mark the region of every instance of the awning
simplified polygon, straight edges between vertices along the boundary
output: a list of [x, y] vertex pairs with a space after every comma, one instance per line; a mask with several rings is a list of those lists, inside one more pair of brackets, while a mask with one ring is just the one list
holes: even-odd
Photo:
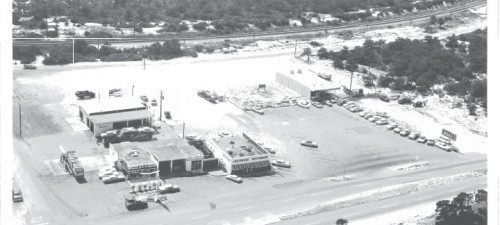
[[152, 118], [152, 113], [148, 110], [137, 110], [135, 111], [131, 111], [115, 113], [100, 115], [95, 115], [89, 116], [89, 119], [95, 123], [100, 123], [119, 122], [124, 121], [139, 120]]
[[234, 171], [243, 170], [251, 168], [258, 168], [270, 166], [270, 162], [268, 161], [257, 161], [259, 162], [254, 162], [250, 163], [240, 164], [232, 165], [232, 170]]

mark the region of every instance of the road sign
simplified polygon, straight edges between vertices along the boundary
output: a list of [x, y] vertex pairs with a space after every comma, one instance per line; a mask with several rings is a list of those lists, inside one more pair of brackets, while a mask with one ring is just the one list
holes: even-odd
[[457, 135], [445, 129], [442, 129], [442, 135], [451, 139], [455, 141], [456, 141]]

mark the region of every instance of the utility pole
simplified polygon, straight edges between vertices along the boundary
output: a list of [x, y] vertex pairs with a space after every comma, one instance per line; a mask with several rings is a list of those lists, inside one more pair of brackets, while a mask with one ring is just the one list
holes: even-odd
[[20, 104], [18, 104], [19, 112], [19, 131], [20, 137], [22, 140], [22, 121], [21, 112], [21, 108]]
[[350, 85], [349, 92], [350, 90], [350, 95], [352, 95], [352, 88], [351, 90], [352, 85], [353, 73], [355, 72], [351, 72]]
[[72, 67], [74, 73], [75, 56], [75, 40], [73, 37], [73, 62]]
[[185, 123], [183, 119], [183, 133], [182, 137], [184, 140], [185, 134]]
[[48, 41], [49, 38], [48, 33], [49, 35], [48, 22], [48, 15], [49, 17], [48, 13], [47, 2], [49, 0], [46, 0], [45, 3], [45, 8], [46, 16], [45, 14], [46, 18], [46, 36]]
[[134, 96], [134, 85], [132, 85], [132, 96]]
[[147, 59], [143, 58], [143, 70], [145, 70], [146, 66], [146, 60]]
[[297, 43], [297, 39], [295, 42], [294, 58], [296, 57]]
[[162, 103], [163, 97], [163, 93], [161, 90], [160, 95], [160, 117], [159, 119], [161, 122], [162, 118]]

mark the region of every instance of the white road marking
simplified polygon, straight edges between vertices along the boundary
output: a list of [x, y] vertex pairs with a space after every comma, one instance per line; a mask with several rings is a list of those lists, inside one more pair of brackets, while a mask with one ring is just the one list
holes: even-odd
[[194, 219], [198, 219], [210, 216], [207, 214], [205, 215], [203, 215], [191, 218], [194, 220]]
[[312, 197], [321, 195], [326, 194], [327, 194], [333, 191], [334, 190], [327, 190], [329, 191], [325, 191], [311, 194], [308, 196], [312, 196]]
[[291, 199], [287, 199], [279, 201], [277, 201], [281, 203], [293, 201], [296, 199], [294, 198], [289, 198]]
[[235, 209], [235, 211], [244, 211], [245, 210], [255, 208], [252, 206], [248, 206], [246, 207]]

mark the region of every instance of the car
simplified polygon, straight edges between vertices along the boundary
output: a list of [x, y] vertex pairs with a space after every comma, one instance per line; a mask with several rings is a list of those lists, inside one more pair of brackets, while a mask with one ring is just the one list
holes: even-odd
[[380, 117], [387, 118], [389, 117], [387, 113], [385, 112], [376, 112], [376, 115]]
[[34, 65], [30, 64], [25, 64], [24, 66], [23, 64], [23, 69], [28, 70], [35, 70], [38, 68]]
[[337, 104], [339, 106], [345, 105], [344, 104], [348, 101], [344, 99], [340, 100], [339, 101]]
[[130, 197], [132, 198], [126, 198], [125, 200], [125, 204], [126, 208], [130, 211], [135, 210], [139, 210], [148, 208], [148, 205], [147, 201], [139, 200], [135, 197]]
[[375, 115], [371, 113], [368, 113], [364, 116], [362, 117], [367, 120]]
[[386, 124], [386, 128], [389, 130], [392, 130], [396, 128], [397, 126], [397, 124], [392, 123], [387, 125]]
[[363, 118], [364, 117], [368, 115], [368, 112], [361, 112], [360, 111], [359, 116]]
[[122, 174], [113, 173], [112, 175], [104, 176], [102, 179], [103, 183], [106, 184], [121, 182], [126, 180], [125, 176]]
[[331, 99], [330, 101], [332, 104], [333, 107], [333, 104], [338, 104], [339, 102], [339, 100], [337, 99]]
[[154, 97], [151, 101], [151, 106], [157, 106], [157, 104], [158, 104], [156, 99]]
[[109, 92], [109, 96], [114, 96], [115, 93], [123, 91], [120, 89], [116, 88], [114, 89], [110, 89]]
[[12, 192], [12, 196], [13, 202], [23, 202], [23, 198], [22, 191], [20, 189], [14, 190], [13, 188]]
[[434, 146], [435, 145], [435, 141], [436, 140], [431, 139], [427, 140], [427, 143], [425, 143], [429, 146]]
[[349, 108], [349, 111], [354, 112], [354, 113], [363, 111], [364, 110], [360, 107], [356, 106], [356, 107]]
[[308, 140], [303, 140], [305, 141], [301, 141], [300, 145], [308, 147], [317, 148], [318, 148], [318, 144], [315, 142]]
[[115, 168], [110, 167], [108, 168], [104, 168], [100, 170], [98, 174], [98, 178], [101, 179], [104, 177], [108, 176], [113, 175], [113, 174], [118, 175], [118, 173]]
[[180, 188], [179, 186], [174, 184], [175, 185], [170, 184], [166, 184], [164, 185], [163, 185], [158, 188], [158, 192], [163, 194], [166, 193], [173, 193], [180, 192]]
[[267, 147], [263, 147], [265, 151], [266, 150], [268, 153], [272, 154], [276, 154], [276, 151], [274, 149]]
[[303, 108], [309, 108], [311, 104], [312, 103], [310, 103], [307, 101], [299, 101], [298, 100], [297, 105]]
[[438, 142], [434, 145], [436, 146], [437, 146], [437, 147], [449, 152], [449, 151], [453, 150], [452, 149], [451, 145], [446, 144], [442, 142]]
[[353, 107], [358, 106], [353, 102], [348, 102], [344, 104], [343, 107], [347, 109], [351, 107]]
[[221, 137], [227, 137], [231, 136], [229, 132], [223, 131], [221, 133], [220, 131], [218, 135]]
[[271, 161], [271, 165], [279, 167], [290, 168], [291, 168], [291, 163], [287, 161], [279, 159], [275, 160], [273, 160]]
[[379, 99], [385, 102], [389, 102], [391, 100], [385, 95], [383, 95], [379, 97]]
[[110, 95], [110, 96], [115, 97], [122, 97], [123, 95], [124, 94], [120, 91], [116, 92], [115, 92]]
[[411, 132], [409, 132], [411, 131], [407, 129], [403, 129], [399, 134], [404, 137], [408, 136]]
[[323, 106], [320, 102], [312, 101], [311, 104], [312, 105], [317, 108], [323, 108]]
[[328, 100], [323, 100], [325, 101], [321, 101], [321, 104], [325, 105], [329, 107], [332, 107], [332, 103]]
[[415, 132], [411, 132], [408, 137], [409, 139], [414, 140], [418, 139], [419, 135], [420, 137], [419, 133]]
[[260, 106], [255, 106], [254, 108], [253, 106], [251, 110], [256, 113], [262, 115], [264, 114], [264, 112]]
[[368, 121], [375, 123], [377, 121], [381, 119], [381, 117], [377, 116], [373, 116], [369, 118], [368, 117]]
[[168, 119], [172, 119], [172, 117], [170, 111], [165, 111], [164, 114], [165, 118]]
[[418, 143], [426, 143], [427, 141], [426, 137], [424, 136], [420, 136], [417, 140]]
[[149, 100], [147, 96], [143, 95], [141, 96], [140, 97], [141, 101], [145, 102], [149, 102]]
[[380, 125], [387, 125], [388, 123], [389, 122], [385, 119], [381, 119], [375, 122], [377, 123], [375, 124]]
[[81, 91], [77, 91], [75, 92], [75, 96], [80, 99], [83, 99], [88, 97], [89, 98], [95, 98], [95, 93], [91, 91], [85, 90]]
[[404, 128], [397, 126], [399, 127], [395, 127], [393, 130], [395, 134], [396, 133], [399, 134]]
[[237, 183], [242, 183], [243, 181], [243, 179], [242, 178], [235, 175], [230, 174], [226, 176], [226, 179], [228, 179]]

